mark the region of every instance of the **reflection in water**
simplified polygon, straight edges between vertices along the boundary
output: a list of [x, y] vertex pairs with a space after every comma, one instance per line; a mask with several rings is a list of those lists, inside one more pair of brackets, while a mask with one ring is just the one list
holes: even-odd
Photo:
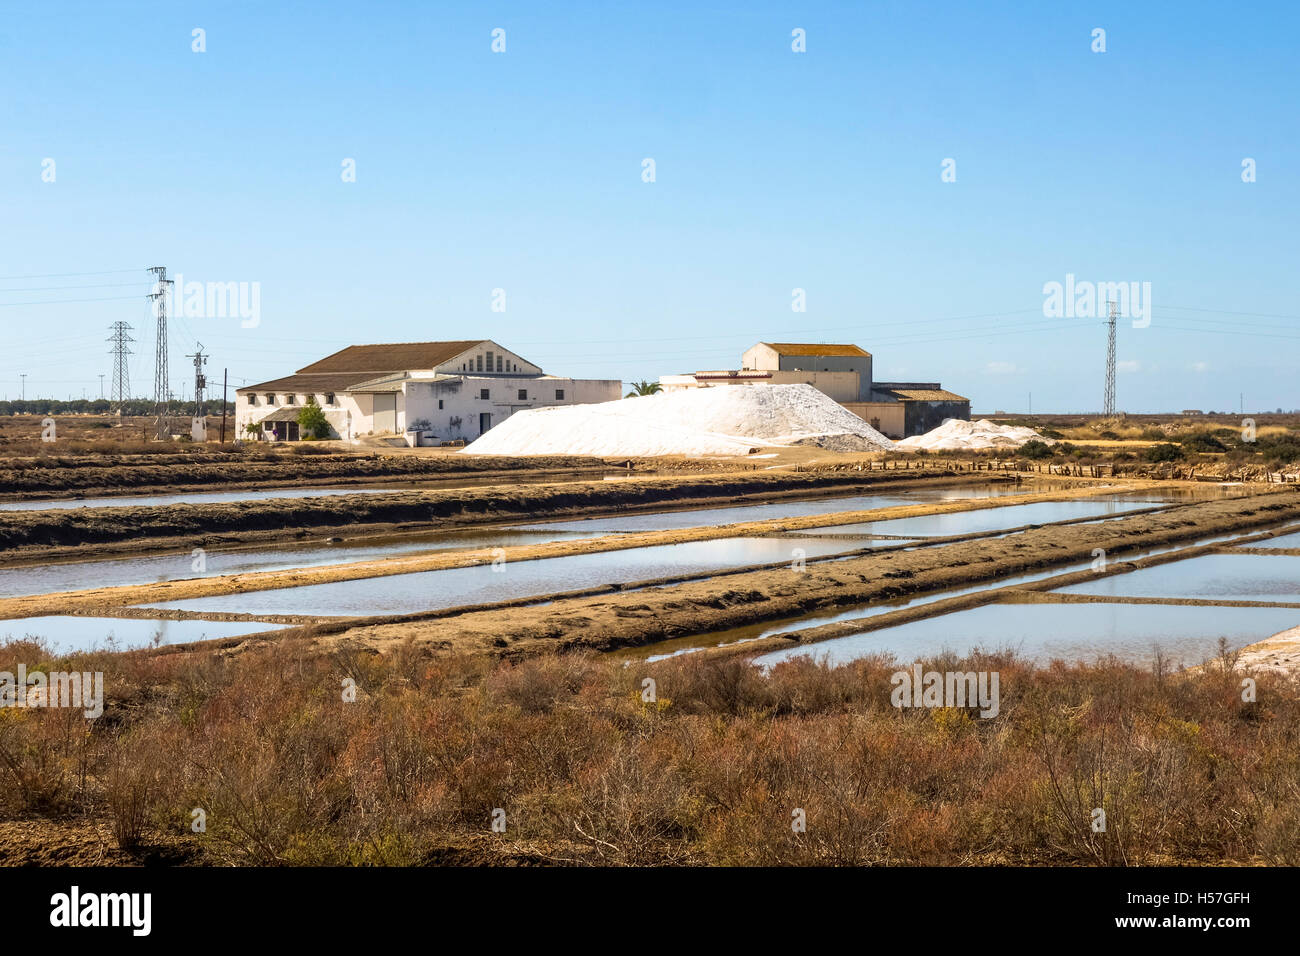
[[1216, 655], [1221, 636], [1235, 649], [1265, 638], [1300, 623], [1300, 610], [1279, 608], [1225, 608], [1095, 603], [1091, 604], [993, 604], [812, 645], [785, 649], [758, 657], [755, 662], [763, 667], [803, 654], [836, 664], [874, 653], [886, 653], [907, 661], [951, 651], [964, 655], [980, 647], [987, 650], [1012, 649], [1040, 663], [1055, 659], [1090, 661], [1109, 654], [1134, 663], [1150, 663], [1157, 645], [1169, 663], [1194, 665]]
[[327, 615], [401, 614], [460, 605], [493, 602], [563, 591], [677, 575], [707, 572], [742, 565], [794, 561], [798, 548], [809, 558], [872, 546], [872, 542], [802, 537], [795, 539], [773, 538], [729, 538], [508, 563], [495, 570], [489, 565], [424, 572], [180, 601], [158, 606], [195, 611], [243, 611], [253, 613], [309, 613]]
[[226, 638], [279, 629], [282, 625], [251, 621], [162, 620], [60, 616], [49, 616], [0, 621], [0, 638], [18, 640], [26, 638], [44, 638], [59, 652], [99, 649], [119, 651], [148, 646], [156, 641], [161, 644], [180, 643], [206, 639]]

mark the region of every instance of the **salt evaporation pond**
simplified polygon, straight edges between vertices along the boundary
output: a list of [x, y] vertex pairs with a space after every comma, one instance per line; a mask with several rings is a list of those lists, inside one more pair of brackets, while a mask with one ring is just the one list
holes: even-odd
[[220, 621], [47, 616], [0, 621], [0, 635], [6, 639], [43, 638], [59, 653], [97, 649], [118, 651], [149, 646], [156, 642], [164, 644], [233, 637], [279, 629], [286, 626], [257, 621]]
[[1205, 555], [1124, 573], [1061, 588], [1059, 592], [1103, 596], [1276, 602], [1300, 603], [1300, 556], [1219, 553]]
[[1270, 539], [1253, 543], [1249, 547], [1269, 549], [1270, 548], [1300, 548], [1300, 532], [1296, 532], [1280, 536]]
[[940, 536], [981, 533], [1032, 524], [1041, 524], [1072, 519], [1101, 518], [1143, 509], [1150, 505], [1122, 501], [1109, 496], [1054, 502], [1041, 502], [943, 514], [879, 520], [870, 522], [822, 527], [817, 529], [821, 533], [887, 534], [911, 537]]
[[523, 529], [561, 529], [590, 530], [603, 533], [677, 529], [681, 528], [775, 519], [948, 501], [1009, 497], [1029, 493], [1030, 489], [1012, 486], [982, 486], [978, 487], [931, 489], [891, 494], [796, 500], [682, 511], [636, 514], [521, 525]]
[[173, 494], [87, 498], [73, 498], [12, 502], [0, 502], [0, 511], [38, 511], [82, 508], [163, 506], [183, 504], [218, 504], [273, 499], [295, 499], [364, 493], [369, 494], [389, 494], [412, 489], [388, 487], [355, 486], [336, 488], [290, 488], [220, 492], [182, 492]]
[[1169, 664], [1195, 665], [1216, 655], [1221, 636], [1232, 650], [1262, 640], [1300, 623], [1300, 610], [1281, 608], [1225, 608], [1097, 603], [1093, 604], [993, 604], [825, 642], [786, 649], [756, 657], [755, 664], [765, 667], [803, 655], [837, 665], [871, 654], [885, 653], [900, 661], [911, 661], [951, 651], [963, 656], [977, 649], [991, 650], [1012, 649], [1040, 664], [1055, 659], [1092, 661], [1108, 654], [1139, 665], [1151, 662], [1157, 646]]
[[846, 542], [840, 539], [802, 537], [795, 539], [771, 538], [728, 538], [508, 563], [497, 572], [489, 565], [395, 575], [180, 601], [155, 606], [200, 612], [237, 611], [252, 613], [312, 614], [331, 616], [405, 614], [448, 607], [502, 601], [551, 593], [677, 575], [704, 573], [744, 565], [793, 561], [795, 549], [802, 549], [808, 559], [870, 546], [872, 542]]
[[173, 580], [361, 562], [418, 553], [462, 549], [505, 547], [592, 537], [596, 535], [565, 531], [531, 532], [503, 529], [494, 532], [454, 533], [438, 539], [425, 538], [369, 544], [338, 543], [251, 550], [208, 551], [201, 571], [195, 570], [190, 551], [168, 555], [0, 568], [0, 597], [26, 596], [103, 587], [137, 585]]

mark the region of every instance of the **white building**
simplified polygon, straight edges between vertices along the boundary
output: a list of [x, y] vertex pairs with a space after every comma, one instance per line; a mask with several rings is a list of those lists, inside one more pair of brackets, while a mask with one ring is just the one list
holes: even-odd
[[490, 340], [353, 345], [285, 377], [236, 390], [236, 428], [241, 436], [252, 434], [247, 425], [258, 425], [256, 436], [290, 441], [299, 439], [298, 414], [313, 399], [323, 410], [336, 438], [424, 433], [437, 441], [472, 440], [520, 409], [610, 401], [621, 398], [622, 381], [563, 378], [545, 374], [542, 369]]

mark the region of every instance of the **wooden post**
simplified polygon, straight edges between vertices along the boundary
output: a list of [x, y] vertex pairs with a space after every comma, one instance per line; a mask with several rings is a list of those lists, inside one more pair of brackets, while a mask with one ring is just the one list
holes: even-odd
[[224, 445], [225, 441], [227, 412], [228, 368], [223, 370], [222, 416], [220, 434], [220, 444]]

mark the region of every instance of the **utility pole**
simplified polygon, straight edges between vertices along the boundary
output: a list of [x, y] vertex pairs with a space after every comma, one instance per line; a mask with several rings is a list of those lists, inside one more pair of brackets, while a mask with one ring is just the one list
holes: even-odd
[[204, 400], [206, 385], [206, 378], [203, 372], [203, 367], [208, 360], [208, 356], [204, 355], [201, 343], [196, 343], [196, 353], [185, 356], [192, 359], [195, 370], [195, 388], [196, 418], [205, 416]]
[[192, 435], [196, 441], [206, 440], [206, 412], [204, 399], [206, 386], [206, 377], [203, 371], [203, 367], [209, 358], [203, 354], [201, 343], [196, 343], [196, 353], [185, 356], [193, 359], [195, 372], [194, 389], [195, 411], [192, 422]]
[[154, 397], [155, 407], [155, 437], [159, 440], [168, 440], [171, 432], [170, 409], [170, 395], [168, 381], [167, 302], [167, 297], [173, 281], [166, 278], [166, 267], [152, 267], [148, 270], [156, 276], [157, 289], [148, 296], [155, 302], [157, 322]]
[[104, 397], [104, 380], [105, 376], [103, 373], [99, 373], [100, 385], [100, 399], [102, 400]]
[[227, 406], [228, 369], [223, 369], [222, 409], [222, 415], [220, 437], [220, 443], [224, 445], [226, 430]]
[[25, 380], [27, 376], [27, 373], [20, 373], [20, 377], [22, 381], [22, 400], [25, 401]]
[[1109, 418], [1116, 414], [1116, 341], [1117, 303], [1111, 299], [1108, 303], [1109, 309], [1107, 359], [1103, 416]]
[[114, 359], [112, 396], [115, 410], [120, 414], [123, 402], [129, 397], [129, 371], [126, 357], [132, 353], [127, 344], [135, 340], [128, 334], [132, 326], [119, 320], [111, 326], [112, 335], [109, 340], [113, 345], [112, 352]]

